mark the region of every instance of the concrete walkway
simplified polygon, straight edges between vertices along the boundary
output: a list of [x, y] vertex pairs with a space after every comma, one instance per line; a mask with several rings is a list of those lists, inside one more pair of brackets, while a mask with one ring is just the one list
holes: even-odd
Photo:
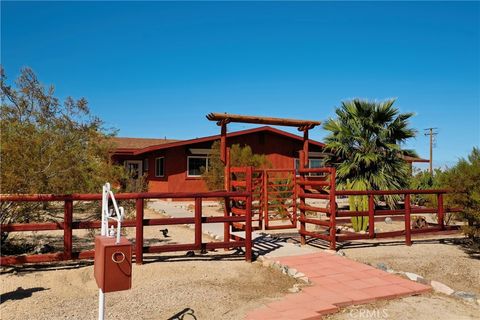
[[305, 274], [312, 281], [312, 286], [306, 287], [299, 293], [289, 294], [281, 300], [270, 303], [247, 314], [246, 319], [252, 320], [257, 319], [265, 320], [274, 319], [278, 320], [287, 319], [292, 320], [321, 319], [323, 315], [338, 311], [339, 307], [370, 303], [380, 299], [388, 299], [418, 294], [432, 290], [429, 286], [416, 283], [352, 260], [329, 253], [319, 252], [305, 255], [275, 258], [281, 265], [287, 266]]

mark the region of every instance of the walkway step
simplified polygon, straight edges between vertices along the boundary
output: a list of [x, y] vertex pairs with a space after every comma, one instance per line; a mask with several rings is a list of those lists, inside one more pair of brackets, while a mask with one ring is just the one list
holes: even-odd
[[281, 300], [269, 303], [262, 307], [247, 314], [246, 319], [289, 319], [293, 320], [318, 319], [323, 315], [335, 312], [341, 307], [352, 305], [371, 303], [381, 299], [389, 299], [418, 294], [430, 291], [430, 287], [396, 276], [375, 268], [331, 253], [319, 252], [310, 254], [273, 258], [280, 264], [289, 268], [293, 268], [305, 274], [312, 281], [312, 286], [306, 287], [299, 293], [289, 294]]

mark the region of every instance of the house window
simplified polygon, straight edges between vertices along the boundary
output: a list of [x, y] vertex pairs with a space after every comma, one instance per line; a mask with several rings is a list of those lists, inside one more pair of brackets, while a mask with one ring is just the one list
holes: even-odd
[[208, 171], [208, 157], [206, 156], [189, 156], [187, 159], [187, 173], [188, 177], [200, 177], [201, 175], [204, 171]]
[[[309, 159], [309, 163], [308, 168], [319, 168], [324, 167], [324, 160], [322, 159]], [[296, 174], [298, 176], [299, 174], [300, 160], [297, 158], [296, 157], [294, 165]], [[309, 173], [308, 176], [322, 176], [325, 174], [321, 173]]]
[[164, 168], [165, 162], [164, 157], [160, 157], [155, 159], [155, 176], [158, 177], [164, 177], [164, 173], [165, 169]]
[[143, 170], [142, 172], [142, 167], [143, 161], [141, 160], [128, 160], [126, 161], [125, 162], [125, 166], [130, 175], [131, 178], [136, 179], [137, 179], [142, 176]]
[[143, 165], [143, 170], [144, 172], [148, 172], [149, 168], [149, 160], [147, 157], [145, 160], [144, 158]]

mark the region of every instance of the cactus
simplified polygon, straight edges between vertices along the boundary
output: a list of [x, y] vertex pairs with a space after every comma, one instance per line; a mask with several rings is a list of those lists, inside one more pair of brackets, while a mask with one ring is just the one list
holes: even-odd
[[[349, 196], [349, 205], [350, 211], [368, 211], [368, 196]], [[357, 216], [351, 218], [353, 228], [355, 232], [362, 231], [366, 231], [368, 226], [368, 216]], [[364, 181], [360, 181], [348, 182], [347, 185], [347, 189], [360, 191], [367, 190], [367, 185]]]

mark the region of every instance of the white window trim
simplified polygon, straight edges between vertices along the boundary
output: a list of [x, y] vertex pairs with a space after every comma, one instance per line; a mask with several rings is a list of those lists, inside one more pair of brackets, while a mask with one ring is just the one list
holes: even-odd
[[[155, 173], [155, 177], [164, 177], [165, 175], [165, 157], [156, 157], [155, 160], [155, 168], [154, 168], [155, 170], [154, 175]], [[163, 169], [162, 167], [163, 174], [161, 175], [157, 175], [157, 166], [158, 162], [156, 161], [159, 159], [163, 159], [162, 163], [163, 165]]]
[[187, 156], [187, 177], [201, 177], [201, 175], [191, 175], [189, 174], [190, 170], [189, 163], [190, 158], [197, 158], [206, 159], [206, 170], [208, 173], [209, 158], [206, 154], [205, 156]]

